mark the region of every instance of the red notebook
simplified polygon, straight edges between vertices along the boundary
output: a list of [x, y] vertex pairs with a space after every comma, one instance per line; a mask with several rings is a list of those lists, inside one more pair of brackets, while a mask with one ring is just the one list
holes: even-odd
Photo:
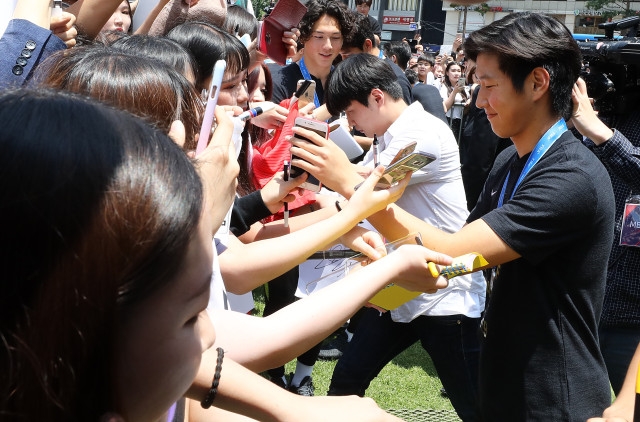
[[282, 65], [286, 64], [287, 54], [287, 48], [282, 41], [283, 33], [297, 27], [307, 10], [306, 6], [298, 0], [279, 0], [270, 15], [264, 19], [260, 28], [259, 43], [258, 49], [276, 62]]

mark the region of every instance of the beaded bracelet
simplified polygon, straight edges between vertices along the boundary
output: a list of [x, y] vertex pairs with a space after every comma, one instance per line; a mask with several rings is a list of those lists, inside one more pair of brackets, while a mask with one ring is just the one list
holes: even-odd
[[212, 385], [205, 397], [201, 402], [202, 408], [207, 409], [211, 406], [216, 396], [220, 378], [221, 376], [222, 364], [224, 356], [224, 350], [219, 347], [215, 350], [217, 351], [217, 361], [215, 371], [212, 382]]

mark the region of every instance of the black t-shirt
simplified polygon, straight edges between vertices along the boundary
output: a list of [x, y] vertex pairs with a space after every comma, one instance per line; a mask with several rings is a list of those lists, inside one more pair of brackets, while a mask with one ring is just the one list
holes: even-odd
[[397, 78], [397, 80], [401, 87], [403, 92], [403, 98], [407, 105], [412, 105], [413, 99], [411, 85], [406, 76], [403, 70], [395, 63], [386, 57], [385, 61], [390, 65], [394, 72]]
[[[508, 148], [497, 158], [469, 222], [481, 217], [491, 229], [521, 257], [500, 267], [489, 297], [484, 317], [487, 328], [482, 343], [480, 363], [479, 400], [483, 421], [582, 421], [602, 413], [610, 403], [609, 381], [598, 344], [597, 327], [602, 308], [608, 256], [612, 241], [614, 217], [614, 199], [609, 177], [604, 165], [567, 130], [554, 144], [526, 176], [511, 199], [511, 191], [529, 155], [518, 158], [513, 147]], [[509, 170], [510, 174], [503, 207], [496, 209], [502, 186]]]
[[[291, 64], [281, 67], [272, 73], [273, 89], [272, 101], [278, 105], [283, 100], [292, 97], [297, 89], [297, 81], [304, 79], [300, 68], [297, 63], [291, 63]], [[321, 105], [324, 104], [324, 88], [320, 80], [312, 75], [311, 76], [316, 83], [316, 95]]]
[[448, 125], [448, 121], [447, 121], [443, 106], [443, 101], [439, 91], [435, 86], [427, 84], [417, 84], [412, 87], [412, 93], [414, 101], [419, 101], [425, 110], [436, 117], [440, 119]]
[[[284, 99], [289, 98], [294, 94], [297, 88], [297, 81], [304, 79], [298, 64], [292, 63], [289, 65], [272, 70], [273, 92], [272, 101], [277, 104]], [[403, 91], [403, 98], [409, 106], [412, 102], [411, 87], [407, 78], [403, 71], [394, 63], [387, 59], [385, 61], [390, 65], [397, 77], [399, 83]], [[324, 88], [319, 79], [312, 75], [311, 76], [316, 83], [316, 94], [321, 105], [325, 103], [324, 92]]]
[[469, 210], [473, 209], [489, 173], [498, 154], [512, 143], [510, 139], [500, 138], [494, 133], [483, 109], [476, 107], [476, 101], [480, 86], [477, 86], [471, 96], [471, 101], [464, 118], [463, 128], [459, 141], [459, 148], [462, 176]]

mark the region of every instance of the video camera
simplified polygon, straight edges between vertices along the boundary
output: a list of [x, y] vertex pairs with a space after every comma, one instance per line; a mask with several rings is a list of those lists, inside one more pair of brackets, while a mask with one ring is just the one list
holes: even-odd
[[[583, 57], [583, 65], [581, 76], [586, 82], [589, 96], [594, 98], [594, 107], [601, 115], [624, 114], [633, 108], [637, 108], [640, 103], [640, 40], [637, 36], [640, 17], [630, 17], [618, 21], [602, 23], [598, 25], [600, 29], [605, 29], [605, 37], [594, 41], [584, 41], [578, 43]], [[613, 30], [621, 30], [629, 28], [625, 37], [614, 39]]]

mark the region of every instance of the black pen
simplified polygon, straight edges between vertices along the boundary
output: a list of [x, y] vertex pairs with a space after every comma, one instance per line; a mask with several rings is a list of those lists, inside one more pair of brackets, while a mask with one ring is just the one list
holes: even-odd
[[379, 164], [379, 155], [378, 148], [379, 142], [375, 133], [373, 137], [373, 141], [372, 145], [373, 151], [374, 167], [377, 167]]
[[[284, 227], [287, 228], [289, 227], [288, 221], [289, 215], [288, 202], [284, 202]], [[284, 180], [286, 183], [289, 179], [289, 162], [285, 160], [284, 163]]]
[[341, 250], [332, 250], [318, 251], [311, 255], [308, 259], [312, 260], [331, 259], [335, 259], [350, 258], [361, 254], [360, 252], [348, 249]]
[[[437, 278], [440, 274], [440, 272], [437, 267], [435, 263], [431, 261], [428, 261], [427, 264], [428, 270], [429, 268], [430, 273], [433, 278]], [[420, 235], [415, 237], [416, 244], [423, 246]]]

